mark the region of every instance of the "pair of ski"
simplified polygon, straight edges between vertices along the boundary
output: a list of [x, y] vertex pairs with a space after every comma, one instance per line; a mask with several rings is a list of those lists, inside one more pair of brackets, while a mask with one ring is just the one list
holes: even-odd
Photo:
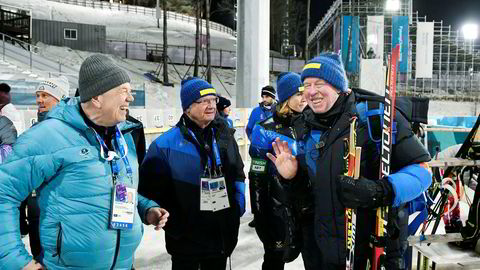
[[[392, 146], [392, 137], [393, 125], [395, 117], [396, 85], [397, 62], [399, 58], [400, 48], [398, 44], [392, 51], [389, 63], [385, 91], [382, 139], [380, 170], [380, 179], [390, 174], [390, 161]], [[375, 231], [371, 238], [370, 246], [372, 250], [372, 257], [367, 260], [367, 270], [376, 270], [385, 269], [385, 248], [382, 240], [386, 235], [386, 230], [388, 211], [388, 207], [382, 207], [377, 209]], [[349, 139], [348, 154], [346, 158], [346, 164], [348, 169], [345, 174], [356, 179], [359, 177], [361, 147], [356, 147], [356, 135], [355, 131], [356, 125], [356, 117], [351, 122]], [[346, 234], [346, 246], [347, 250], [346, 261], [346, 270], [354, 270], [354, 259], [356, 224], [356, 209], [346, 209], [345, 214], [346, 226], [345, 230]]]

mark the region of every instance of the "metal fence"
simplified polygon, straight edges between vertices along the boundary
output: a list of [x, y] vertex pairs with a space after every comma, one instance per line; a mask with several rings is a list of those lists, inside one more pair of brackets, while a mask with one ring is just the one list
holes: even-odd
[[37, 54], [40, 50], [40, 48], [2, 33], [0, 33], [0, 44], [1, 60], [4, 61], [11, 59], [28, 67], [30, 72], [34, 72], [47, 77], [63, 75], [68, 78], [72, 88], [77, 86], [78, 82], [78, 70], [67, 65], [61, 62], [48, 59]]
[[[152, 8], [115, 3], [111, 3], [103, 1], [81, 0], [49, 0], [51, 1], [68, 4], [94, 8], [114, 10], [123, 11], [129, 13], [148, 15], [156, 17], [156, 9]], [[196, 19], [193, 17], [178, 13], [169, 11], [166, 12], [167, 19], [178, 20], [183, 21], [189, 23], [195, 23]], [[210, 29], [216, 30], [222, 32], [235, 36], [235, 31], [230, 28], [220, 24], [210, 21]], [[206, 21], [202, 19], [202, 27], [206, 27]], [[163, 18], [163, 10], [160, 10], [160, 17]]]
[[[107, 53], [130, 59], [141, 60], [151, 59], [150, 52], [157, 52], [162, 49], [162, 44], [156, 43], [139, 42], [127, 41], [107, 40], [106, 49]], [[171, 64], [189, 65], [193, 64], [195, 55], [195, 47], [183, 46], [177, 46], [169, 45], [167, 52]], [[286, 71], [301, 72], [306, 61], [299, 59], [274, 57], [270, 57], [270, 72], [286, 72]], [[211, 49], [211, 64], [213, 67], [228, 68], [236, 69], [236, 52], [234, 51]], [[199, 56], [201, 65], [206, 66], [206, 49], [203, 48], [200, 52]], [[159, 61], [157, 57], [153, 57], [154, 61]]]

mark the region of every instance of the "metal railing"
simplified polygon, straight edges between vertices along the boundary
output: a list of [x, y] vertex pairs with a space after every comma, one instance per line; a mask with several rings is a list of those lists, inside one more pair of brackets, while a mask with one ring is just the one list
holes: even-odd
[[[48, 0], [50, 1], [68, 4], [94, 8], [114, 10], [123, 11], [129, 13], [148, 15], [156, 17], [156, 8], [151, 8], [139, 6], [121, 4], [117, 3], [111, 3], [103, 1], [81, 0]], [[183, 21], [189, 23], [195, 23], [196, 19], [193, 17], [178, 13], [169, 11], [167, 11], [167, 19], [178, 20]], [[210, 21], [210, 29], [216, 30], [222, 32], [235, 36], [235, 31], [230, 28], [220, 24]], [[202, 26], [206, 28], [206, 21], [202, 19]], [[160, 17], [164, 18], [163, 17], [163, 10], [160, 10]]]
[[0, 33], [0, 42], [1, 58], [4, 62], [8, 60], [12, 60], [23, 65], [27, 66], [30, 72], [39, 74], [45, 77], [64, 75], [69, 79], [72, 87], [76, 87], [78, 79], [78, 70], [57, 60], [52, 60], [38, 54], [40, 48], [36, 46], [7, 35], [3, 33]]
[[[141, 60], [150, 60], [154, 58], [155, 62], [160, 55], [149, 56], [150, 52], [155, 52], [157, 48], [162, 48], [162, 44], [156, 43], [140, 42], [111, 40], [106, 40], [106, 49], [107, 53], [130, 59]], [[194, 61], [195, 47], [169, 45], [167, 52], [171, 64], [192, 65]], [[301, 72], [305, 63], [304, 59], [284, 58], [270, 56], [270, 72], [283, 72], [288, 71]], [[236, 69], [236, 53], [235, 51], [211, 49], [211, 64], [213, 67], [228, 68]], [[206, 49], [202, 49], [199, 54], [201, 66], [206, 66]]]

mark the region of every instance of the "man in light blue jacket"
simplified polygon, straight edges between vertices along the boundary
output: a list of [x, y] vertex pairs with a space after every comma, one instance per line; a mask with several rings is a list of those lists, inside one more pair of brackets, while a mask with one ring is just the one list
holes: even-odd
[[[136, 193], [138, 182], [138, 163], [134, 144], [130, 132], [138, 126], [125, 120], [129, 103], [133, 101], [129, 75], [106, 56], [94, 55], [86, 59], [81, 67], [79, 75], [79, 86], [80, 98], [64, 99], [49, 113], [43, 122], [33, 127], [17, 140], [13, 147], [13, 151], [4, 164], [0, 165], [0, 234], [0, 269], [107, 269], [131, 269], [133, 255], [140, 242], [143, 232], [142, 223], [155, 225], [157, 230], [165, 226], [169, 213], [154, 202]], [[36, 190], [40, 212], [40, 238], [42, 250], [40, 255], [33, 260], [26, 251], [20, 237], [18, 206], [34, 189]], [[127, 203], [126, 196], [130, 191], [134, 196], [134, 205]]]

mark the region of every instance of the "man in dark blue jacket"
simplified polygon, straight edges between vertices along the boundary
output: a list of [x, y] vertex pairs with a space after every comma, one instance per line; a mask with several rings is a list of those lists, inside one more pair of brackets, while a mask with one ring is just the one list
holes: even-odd
[[[383, 116], [383, 110], [369, 110], [372, 103], [361, 102], [353, 92], [348, 89], [348, 83], [344, 68], [339, 55], [332, 53], [324, 53], [309, 61], [303, 70], [302, 75], [305, 96], [309, 107], [302, 113], [307, 132], [302, 136], [305, 143], [305, 159], [296, 161], [286, 143], [277, 138], [273, 145], [276, 157], [268, 153], [269, 158], [274, 162], [283, 180], [294, 179], [298, 172], [307, 173], [312, 182], [315, 204], [315, 238], [320, 251], [318, 255], [323, 269], [346, 269], [346, 257], [345, 208], [357, 209], [357, 217], [355, 247], [355, 269], [364, 269], [368, 263], [372, 263], [372, 254], [369, 248], [370, 240], [375, 228], [375, 213], [377, 207], [390, 206], [389, 221], [395, 220], [398, 208], [421, 195], [430, 186], [432, 177], [426, 162], [430, 160], [429, 154], [414, 135], [406, 118], [397, 110], [395, 119], [396, 125], [391, 154], [391, 174], [379, 179], [380, 157], [379, 149], [371, 136], [383, 132], [374, 111], [381, 111], [377, 116]], [[358, 118], [356, 127], [357, 141], [356, 145], [362, 147], [360, 177], [357, 181], [344, 175], [345, 167], [344, 157], [352, 119]], [[386, 269], [403, 269], [402, 260], [404, 245], [400, 238], [388, 237], [384, 239], [386, 243]], [[395, 226], [387, 226], [388, 235], [393, 235]]]
[[[276, 95], [276, 91], [272, 86], [268, 85], [262, 88], [261, 93], [262, 100], [257, 107], [253, 109], [251, 113], [247, 124], [246, 131], [247, 137], [251, 142], [251, 134], [256, 123], [265, 120], [273, 115], [273, 112], [275, 107]], [[255, 219], [247, 224], [251, 227], [255, 227]]]
[[274, 108], [274, 104], [276, 99], [276, 91], [272, 86], [268, 85], [263, 87], [261, 91], [262, 102], [257, 107], [253, 109], [250, 115], [246, 129], [246, 133], [249, 140], [253, 129], [255, 124], [268, 118], [272, 116], [272, 108]]
[[176, 126], [155, 140], [150, 146], [140, 169], [140, 179], [150, 179], [139, 186], [139, 193], [161, 204], [170, 212], [169, 223], [165, 228], [166, 248], [168, 253], [172, 255], [172, 270], [196, 270], [200, 269], [225, 270], [227, 259], [235, 248], [237, 241], [240, 217], [245, 212], [244, 181], [243, 163], [233, 134], [235, 130], [228, 127], [223, 119], [215, 118], [218, 99], [215, 89], [206, 81], [196, 78], [188, 78], [181, 83], [181, 104], [184, 112]]

